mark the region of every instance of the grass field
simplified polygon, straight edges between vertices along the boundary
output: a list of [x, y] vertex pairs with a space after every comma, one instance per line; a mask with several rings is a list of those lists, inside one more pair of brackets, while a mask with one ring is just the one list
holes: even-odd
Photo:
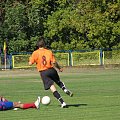
[[34, 109], [30, 109], [24, 110], [20, 109], [16, 111], [12, 110], [6, 111], [1, 111], [0, 114], [0, 119], [3, 120], [120, 120], [120, 69], [118, 70], [88, 70], [80, 71], [82, 70], [77, 71], [71, 70], [71, 72], [66, 72], [60, 73], [60, 76], [62, 80], [66, 85], [69, 88], [74, 92], [74, 96], [70, 97], [65, 94], [57, 87], [62, 96], [66, 102], [69, 106], [70, 107], [64, 109], [59, 107], [59, 102], [55, 99], [50, 91], [46, 91], [43, 89], [43, 85], [39, 76], [39, 72], [32, 70], [14, 70], [0, 71], [0, 94], [8, 99], [13, 101], [17, 101], [28, 102], [35, 101], [38, 95], [42, 97], [46, 95], [50, 96], [51, 100], [51, 104], [47, 106], [41, 105], [39, 110]]

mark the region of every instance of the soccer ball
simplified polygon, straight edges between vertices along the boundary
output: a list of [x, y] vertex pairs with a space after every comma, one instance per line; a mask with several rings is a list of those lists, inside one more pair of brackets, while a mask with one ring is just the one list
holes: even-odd
[[42, 104], [45, 105], [46, 105], [50, 104], [50, 100], [51, 101], [49, 96], [44, 96], [41, 101]]

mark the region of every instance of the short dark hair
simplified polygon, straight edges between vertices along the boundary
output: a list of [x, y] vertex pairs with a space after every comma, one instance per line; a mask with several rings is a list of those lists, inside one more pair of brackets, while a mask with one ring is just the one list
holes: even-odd
[[40, 38], [37, 42], [36, 46], [39, 48], [41, 48], [46, 46], [45, 43], [44, 39], [42, 38]]

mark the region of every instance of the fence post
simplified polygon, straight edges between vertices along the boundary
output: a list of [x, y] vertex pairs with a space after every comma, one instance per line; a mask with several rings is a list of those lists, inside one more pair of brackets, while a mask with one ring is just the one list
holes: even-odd
[[12, 55], [11, 53], [9, 57], [10, 63], [10, 69], [14, 68], [12, 66]]
[[69, 50], [69, 66], [73, 66], [72, 63], [72, 58], [73, 60], [72, 56], [72, 52], [73, 51]]
[[101, 47], [100, 50], [100, 65], [103, 65], [103, 51]]

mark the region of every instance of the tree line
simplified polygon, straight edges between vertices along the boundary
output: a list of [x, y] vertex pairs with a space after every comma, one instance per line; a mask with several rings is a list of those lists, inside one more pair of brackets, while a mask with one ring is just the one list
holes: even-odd
[[112, 48], [120, 48], [120, 0], [1, 0], [0, 19], [0, 47], [3, 48], [3, 42], [7, 39], [8, 53], [15, 52], [30, 52], [34, 50], [36, 45], [36, 42], [41, 36], [44, 37], [48, 47], [55, 50], [74, 50], [89, 49]]

